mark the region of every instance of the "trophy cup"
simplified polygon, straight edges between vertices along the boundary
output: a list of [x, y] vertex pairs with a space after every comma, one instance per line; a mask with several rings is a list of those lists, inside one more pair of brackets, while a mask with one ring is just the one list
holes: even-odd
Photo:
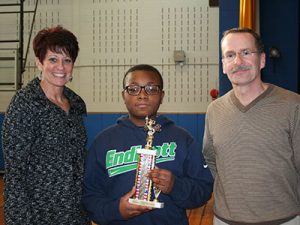
[[153, 169], [155, 165], [156, 154], [156, 150], [152, 150], [152, 145], [155, 132], [160, 131], [160, 125], [158, 124], [155, 125], [156, 122], [147, 116], [146, 118], [145, 129], [147, 132], [146, 144], [144, 149], [137, 149], [138, 156], [138, 160], [136, 174], [136, 178], [135, 182], [136, 190], [134, 197], [129, 199], [129, 202], [133, 204], [147, 206], [155, 208], [164, 208], [164, 203], [158, 201], [158, 197], [161, 191], [157, 188], [153, 186], [154, 198], [151, 198], [152, 184], [152, 180], [147, 176], [151, 169]]

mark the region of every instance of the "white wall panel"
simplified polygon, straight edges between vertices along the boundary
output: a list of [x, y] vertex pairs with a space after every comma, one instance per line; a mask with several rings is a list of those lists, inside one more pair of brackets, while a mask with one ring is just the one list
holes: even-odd
[[[160, 112], [173, 112], [198, 113], [205, 112], [207, 106], [211, 100], [209, 94], [210, 89], [218, 87], [218, 53], [219, 45], [218, 41], [219, 19], [218, 8], [209, 8], [208, 1], [190, 0], [84, 0], [41, 0], [39, 5], [34, 28], [33, 36], [42, 28], [59, 24], [71, 30], [79, 38], [80, 50], [74, 73], [74, 78], [70, 86], [84, 99], [87, 104], [89, 112], [126, 112], [121, 95], [123, 74], [130, 66], [141, 63], [153, 64], [162, 72], [165, 84], [165, 98]], [[26, 71], [23, 76], [25, 84], [35, 76], [38, 72], [35, 67], [31, 43]], [[175, 64], [173, 57], [174, 50], [183, 50], [186, 55], [186, 61], [183, 66]], [[30, 25], [32, 20], [32, 14], [25, 14], [25, 43], [27, 44]], [[35, 1], [29, 0], [25, 2], [25, 7], [29, 9], [34, 7]], [[0, 21], [1, 27], [12, 23], [11, 19], [6, 22]], [[6, 32], [0, 31], [1, 38]], [[0, 105], [1, 111], [7, 106]]]

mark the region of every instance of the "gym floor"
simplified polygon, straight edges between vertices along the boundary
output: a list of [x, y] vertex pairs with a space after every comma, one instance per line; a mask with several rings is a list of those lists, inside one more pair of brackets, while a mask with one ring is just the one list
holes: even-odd
[[[199, 208], [194, 209], [190, 210], [187, 210], [187, 214], [189, 219], [189, 224], [192, 225], [213, 225], [213, 214], [212, 210], [213, 206], [213, 199], [209, 199], [211, 200], [205, 205]], [[0, 175], [0, 220], [0, 224], [4, 224], [3, 198], [3, 192], [4, 188], [3, 175]]]

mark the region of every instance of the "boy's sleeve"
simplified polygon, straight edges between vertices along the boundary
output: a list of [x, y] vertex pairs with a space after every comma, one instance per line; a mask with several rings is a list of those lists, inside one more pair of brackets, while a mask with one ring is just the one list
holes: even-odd
[[109, 198], [107, 193], [110, 187], [107, 184], [107, 176], [106, 169], [101, 167], [99, 156], [98, 157], [97, 152], [101, 149], [98, 149], [102, 146], [100, 142], [95, 141], [89, 151], [85, 164], [83, 191], [82, 202], [83, 206], [87, 212], [92, 221], [96, 222], [98, 224], [104, 225], [109, 223], [114, 220], [123, 220], [119, 211], [119, 203], [120, 199], [116, 198]]
[[192, 208], [199, 207], [206, 203], [210, 198], [212, 193], [213, 185], [213, 179], [209, 169], [204, 159], [202, 154], [200, 145], [193, 140], [188, 146], [188, 154], [184, 164], [183, 173], [185, 174], [181, 177], [175, 177], [174, 187], [170, 194], [171, 197], [175, 203], [179, 206], [183, 208]]
[[205, 129], [203, 139], [203, 154], [207, 164], [213, 176], [214, 177], [215, 177], [216, 171], [216, 162], [215, 153], [213, 145], [213, 142], [209, 131], [208, 116], [210, 115], [206, 114]]

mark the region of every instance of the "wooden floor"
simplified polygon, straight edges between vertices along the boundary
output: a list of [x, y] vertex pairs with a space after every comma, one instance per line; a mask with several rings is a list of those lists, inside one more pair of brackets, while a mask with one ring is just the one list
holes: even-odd
[[[213, 225], [213, 221], [212, 223], [213, 217], [212, 207], [213, 205], [213, 199], [211, 199], [206, 205], [200, 208], [195, 209], [191, 210], [188, 210], [187, 213], [189, 220], [189, 224], [192, 225]], [[0, 224], [3, 225], [1, 224], [5, 225], [4, 222], [3, 203], [3, 190], [4, 188], [3, 177], [4, 176], [0, 175], [0, 220]]]
[[213, 225], [213, 198], [211, 198], [207, 204], [199, 208], [198, 208], [191, 210], [187, 210], [187, 214], [189, 219], [189, 224], [192, 225]]

